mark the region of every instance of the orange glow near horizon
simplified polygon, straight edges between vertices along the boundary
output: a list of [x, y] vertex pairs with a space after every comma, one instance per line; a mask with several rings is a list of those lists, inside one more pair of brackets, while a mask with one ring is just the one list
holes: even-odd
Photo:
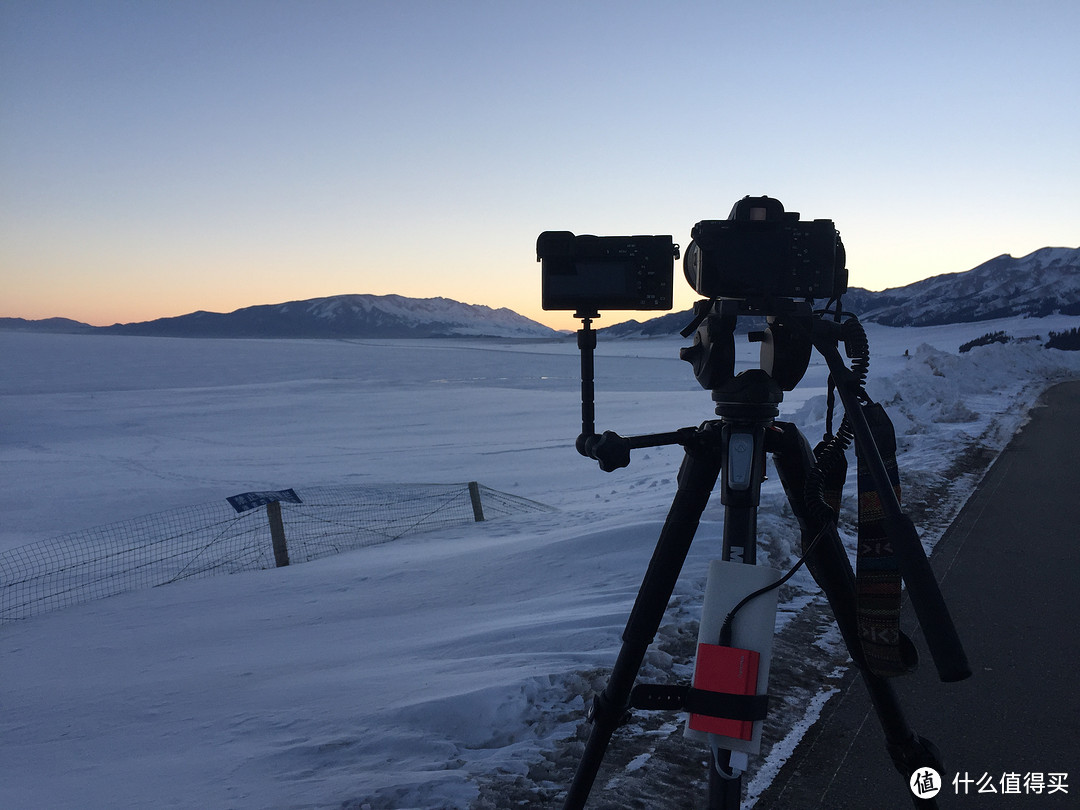
[[[62, 317], [97, 326], [136, 322], [183, 315], [196, 311], [229, 312], [246, 307], [350, 294], [397, 295], [413, 298], [443, 297], [496, 309], [503, 307], [555, 329], [574, 330], [580, 325], [571, 312], [543, 311], [540, 305], [540, 265], [520, 261], [515, 272], [505, 274], [500, 265], [414, 274], [396, 266], [391, 273], [365, 274], [333, 268], [325, 272], [306, 274], [279, 267], [266, 272], [243, 267], [229, 272], [216, 272], [213, 262], [204, 257], [191, 263], [202, 271], [183, 271], [179, 258], [170, 263], [160, 262], [149, 272], [101, 273], [99, 261], [82, 272], [35, 272], [6, 282], [0, 316], [34, 320]], [[876, 290], [902, 286], [931, 275], [968, 270], [1008, 250], [987, 250], [967, 245], [948, 253], [938, 252], [935, 263], [916, 268], [884, 265], [890, 251], [880, 251], [875, 258], [879, 273], [865, 273], [862, 256], [871, 246], [850, 239], [858, 250], [848, 249], [851, 285]], [[689, 309], [697, 297], [682, 278], [681, 266], [676, 262], [674, 311]], [[665, 313], [660, 312], [602, 311], [599, 326], [607, 326], [633, 319], [642, 321]], [[1046, 245], [1029, 244], [1011, 253], [1018, 257]], [[388, 266], [396, 260], [382, 259]]]
[[[412, 298], [444, 297], [469, 304], [508, 309], [554, 329], [575, 331], [581, 325], [572, 312], [544, 311], [540, 305], [540, 265], [533, 265], [535, 276], [522, 285], [523, 272], [508, 280], [493, 270], [468, 283], [461, 282], [462, 272], [412, 278], [409, 274], [380, 274], [377, 281], [353, 280], [340, 271], [310, 277], [286, 272], [266, 273], [250, 271], [220, 275], [218, 284], [214, 272], [192, 273], [167, 272], [161, 267], [157, 273], [89, 274], [84, 278], [67, 271], [47, 283], [38, 283], [38, 273], [6, 283], [0, 316], [35, 320], [65, 318], [97, 326], [147, 321], [189, 314], [196, 311], [229, 312], [248, 307], [352, 294], [395, 295]], [[966, 271], [1006, 251], [978, 251], [970, 248], [938, 257], [955, 265], [936, 267], [920, 276], [909, 268], [892, 268], [891, 278], [884, 273], [868, 276], [856, 267], [851, 270], [850, 286], [876, 290], [905, 286], [930, 275]], [[605, 311], [596, 323], [600, 328], [631, 320], [645, 321], [665, 312]], [[674, 312], [690, 308], [698, 297], [685, 283], [676, 263]], [[1017, 258], [1046, 245], [1032, 245], [1028, 249], [1011, 251]], [[237, 284], [236, 277], [254, 280]], [[482, 283], [493, 277], [500, 283]]]
[[[725, 217], [741, 196], [768, 194], [805, 219], [832, 218], [844, 238], [852, 285], [877, 290], [1074, 240], [1080, 215], [1075, 139], [1080, 113], [1074, 104], [1080, 3], [1021, 15], [1007, 4], [982, 4], [974, 27], [969, 9], [947, 4], [813, 8], [805, 4], [694, 4], [692, 27], [679, 4], [627, 6], [613, 17], [605, 6], [557, 1], [552, 4], [434, 4], [418, 16], [409, 4], [95, 4], [0, 3], [0, 96], [4, 123], [0, 146], [0, 316], [36, 319], [64, 317], [99, 326], [354, 293], [439, 297], [513, 311], [556, 329], [576, 329], [573, 313], [542, 311], [534, 242], [545, 229], [598, 234], [670, 234], [685, 249], [694, 222]], [[827, 88], [830, 104], [790, 90], [793, 75], [806, 87]], [[600, 325], [647, 319], [657, 313], [607, 312]], [[695, 300], [675, 265], [676, 310]], [[722, 103], [701, 103], [701, 86], [724, 87]], [[1032, 126], [1054, 110], [1054, 127]], [[655, 37], [656, 30], [680, 30], [680, 37]]]

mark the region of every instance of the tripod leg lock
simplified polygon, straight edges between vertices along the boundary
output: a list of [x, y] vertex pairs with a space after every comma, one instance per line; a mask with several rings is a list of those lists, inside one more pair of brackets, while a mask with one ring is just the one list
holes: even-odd
[[607, 696], [604, 691], [595, 695], [592, 705], [589, 710], [586, 718], [587, 722], [595, 724], [605, 728], [615, 729], [627, 724], [631, 720], [632, 714], [630, 710], [630, 705], [618, 705]]

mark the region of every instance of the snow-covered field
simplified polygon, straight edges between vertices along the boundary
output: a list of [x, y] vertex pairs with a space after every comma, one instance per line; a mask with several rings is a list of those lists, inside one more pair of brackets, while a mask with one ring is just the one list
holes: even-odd
[[[597, 671], [612, 665], [625, 621], [674, 490], [679, 448], [638, 450], [630, 467], [607, 475], [572, 450], [580, 415], [577, 353], [573, 341], [229, 341], [0, 333], [0, 549], [127, 518], [249, 491], [339, 483], [476, 481], [557, 509], [404, 539], [299, 566], [196, 581], [119, 596], [0, 626], [0, 808], [54, 808], [469, 808], [512, 785], [517, 795], [553, 796], [563, 775], [538, 768], [575, 734]], [[1018, 338], [1076, 326], [1074, 317], [915, 329], [868, 328], [872, 352], [869, 392], [887, 406], [900, 435], [902, 484], [928, 546], [938, 538], [990, 459], [1009, 441], [1040, 392], [1055, 380], [1080, 377], [1080, 352], [1046, 351], [1034, 343], [987, 346], [959, 355], [960, 343], [1001, 328]], [[698, 424], [713, 417], [712, 402], [677, 356], [682, 339], [602, 341], [597, 358], [597, 427], [630, 435]], [[719, 555], [721, 506], [710, 506], [680, 581], [664, 635], [693, 620], [708, 561]], [[782, 496], [775, 475], [765, 485], [759, 528], [762, 561], [786, 568], [797, 539], [782, 516]], [[816, 362], [781, 410], [816, 443], [823, 427], [825, 364]], [[790, 733], [750, 769], [770, 774], [822, 700], [783, 718]], [[784, 598], [779, 625], [792, 622], [817, 586], [801, 571]], [[645, 663], [652, 672], [685, 674], [685, 664], [658, 650]], [[652, 740], [677, 732], [672, 721], [649, 731]], [[649, 752], [632, 760], [627, 771], [640, 772]], [[750, 781], [751, 798], [766, 779]]]

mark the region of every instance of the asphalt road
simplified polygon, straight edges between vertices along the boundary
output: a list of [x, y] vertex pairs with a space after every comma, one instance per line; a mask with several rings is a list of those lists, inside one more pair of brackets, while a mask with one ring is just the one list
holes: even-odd
[[[931, 562], [971, 663], [974, 676], [960, 683], [941, 684], [910, 610], [904, 625], [921, 651], [919, 672], [893, 681], [912, 729], [938, 746], [946, 766], [937, 800], [939, 808], [1080, 808], [1080, 381], [1058, 385], [1046, 393], [1027, 424], [1003, 452], [935, 549]], [[756, 810], [882, 810], [912, 808], [912, 792], [885, 752], [882, 733], [860, 678], [852, 671], [756, 806]]]

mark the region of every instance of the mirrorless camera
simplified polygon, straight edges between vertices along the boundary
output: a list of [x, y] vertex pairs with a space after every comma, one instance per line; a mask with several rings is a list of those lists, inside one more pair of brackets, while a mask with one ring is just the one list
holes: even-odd
[[542, 306], [544, 310], [574, 310], [583, 311], [616, 310], [668, 310], [672, 308], [673, 266], [679, 255], [679, 246], [673, 243], [671, 236], [607, 236], [577, 235], [564, 231], [549, 231], [541, 234], [537, 241], [537, 258], [542, 264]]

